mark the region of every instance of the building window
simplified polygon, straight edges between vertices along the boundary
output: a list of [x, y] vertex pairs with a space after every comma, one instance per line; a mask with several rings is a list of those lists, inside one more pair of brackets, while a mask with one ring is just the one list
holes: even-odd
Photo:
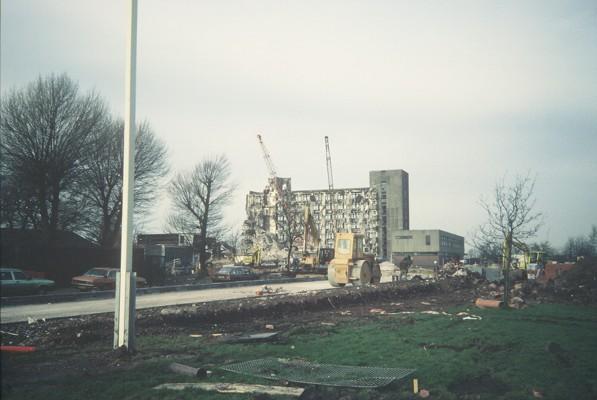
[[429, 234], [428, 233], [425, 237], [425, 242], [427, 246], [431, 245], [431, 239]]

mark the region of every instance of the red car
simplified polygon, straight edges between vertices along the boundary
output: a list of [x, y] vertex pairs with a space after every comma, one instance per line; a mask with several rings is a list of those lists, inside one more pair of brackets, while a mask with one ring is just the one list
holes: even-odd
[[[71, 283], [72, 285], [80, 290], [115, 290], [116, 274], [121, 270], [114, 268], [93, 268], [82, 275], [72, 278]], [[137, 288], [147, 286], [147, 282], [145, 278], [137, 276], [136, 283]]]

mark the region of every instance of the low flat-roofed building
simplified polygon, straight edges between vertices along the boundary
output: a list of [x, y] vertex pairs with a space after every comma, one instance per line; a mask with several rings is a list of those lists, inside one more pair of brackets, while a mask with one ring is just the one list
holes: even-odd
[[441, 230], [402, 230], [393, 232], [392, 241], [392, 262], [397, 265], [405, 256], [411, 256], [414, 265], [433, 267], [435, 260], [440, 266], [453, 259], [461, 260], [464, 255], [464, 237]]

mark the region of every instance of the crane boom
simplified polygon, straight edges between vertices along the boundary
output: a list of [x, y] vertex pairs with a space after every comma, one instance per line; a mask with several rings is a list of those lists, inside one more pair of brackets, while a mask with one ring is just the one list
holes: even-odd
[[326, 157], [327, 171], [328, 183], [328, 187], [330, 191], [333, 191], [333, 174], [332, 170], [331, 157], [329, 145], [329, 141], [328, 136], [325, 136], [325, 145]]
[[331, 156], [329, 144], [329, 140], [328, 136], [325, 136], [326, 165], [327, 169], [328, 185], [329, 194], [330, 198], [330, 218], [332, 226], [332, 232], [336, 233], [336, 222], [334, 218], [333, 192], [334, 188], [333, 181], [333, 173], [332, 169]]
[[257, 137], [261, 147], [266, 165], [271, 178], [275, 178], [277, 177], [277, 173], [274, 165], [270, 155], [264, 143], [260, 134], [258, 134]]
[[276, 191], [277, 197], [277, 201], [282, 207], [285, 212], [289, 211], [288, 210], [288, 206], [284, 194], [283, 189], [280, 184], [280, 180], [278, 179], [276, 170], [268, 150], [267, 149], [260, 134], [258, 134], [257, 137], [261, 147], [266, 164], [270, 177], [271, 183], [274, 187]]

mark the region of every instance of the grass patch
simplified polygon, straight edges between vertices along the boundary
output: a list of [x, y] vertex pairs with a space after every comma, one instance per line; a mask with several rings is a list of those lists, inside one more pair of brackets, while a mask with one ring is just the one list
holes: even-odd
[[[76, 350], [64, 348], [36, 354], [13, 356], [3, 361], [2, 370], [3, 379], [2, 394], [3, 399], [131, 399], [195, 399], [199, 396], [206, 399], [251, 399], [246, 395], [227, 395], [188, 390], [181, 392], [156, 391], [151, 388], [161, 383], [193, 381], [167, 371], [167, 364], [176, 361], [196, 366], [208, 364], [216, 365], [267, 357], [300, 358], [315, 362], [363, 366], [416, 368], [421, 387], [429, 389], [433, 398], [455, 399], [459, 398], [506, 399], [530, 398], [533, 387], [542, 390], [546, 399], [597, 399], [597, 319], [594, 308], [568, 305], [544, 305], [519, 310], [471, 310], [484, 319], [477, 321], [465, 321], [450, 316], [421, 314], [380, 316], [374, 319], [352, 320], [333, 326], [298, 326], [288, 331], [287, 340], [281, 343], [237, 344], [224, 344], [205, 338], [155, 336], [138, 338], [139, 353], [129, 360], [111, 359], [104, 368], [94, 372], [93, 360], [110, 353], [110, 343], [90, 345]], [[397, 384], [372, 392], [354, 391], [351, 398], [398, 398], [405, 396], [410, 384]], [[217, 370], [211, 381], [259, 383], [274, 383]], [[18, 379], [8, 388], [14, 373], [39, 375], [39, 383], [18, 384]], [[74, 365], [86, 365], [84, 360], [89, 360], [88, 371], [61, 375], [57, 369]]]

